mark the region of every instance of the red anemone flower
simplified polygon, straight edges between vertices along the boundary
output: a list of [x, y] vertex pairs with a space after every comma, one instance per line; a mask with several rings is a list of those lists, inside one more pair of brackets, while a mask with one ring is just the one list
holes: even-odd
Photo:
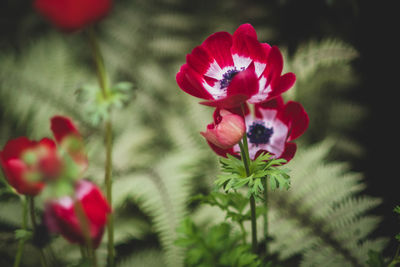
[[[107, 216], [111, 211], [109, 204], [98, 187], [94, 184], [85, 180], [80, 180], [76, 183], [74, 195], [73, 197], [67, 196], [54, 200], [50, 201], [46, 203], [44, 216], [46, 225], [52, 232], [60, 234], [71, 243], [77, 243], [81, 245], [87, 245], [87, 238], [96, 249], [99, 245], [104, 232], [104, 228], [107, 222]], [[82, 212], [81, 217], [78, 215], [79, 210]], [[86, 228], [88, 232], [84, 233]]]
[[110, 10], [112, 2], [111, 0], [37, 0], [33, 3], [36, 10], [49, 20], [53, 24], [58, 28], [66, 32], [72, 32], [83, 28], [103, 18]]
[[0, 163], [4, 171], [5, 177], [11, 186], [15, 188], [18, 193], [33, 196], [38, 195], [45, 185], [43, 181], [47, 179], [52, 179], [58, 176], [61, 171], [62, 163], [57, 153], [56, 145], [52, 139], [44, 138], [38, 142], [36, 141], [32, 141], [25, 137], [20, 137], [15, 139], [8, 141], [4, 148], [0, 153]]
[[210, 36], [199, 46], [195, 47], [191, 53], [187, 55], [186, 60], [187, 63], [182, 66], [176, 77], [177, 82], [180, 88], [187, 93], [199, 98], [208, 100], [200, 103], [202, 104], [226, 109], [236, 107], [247, 101], [249, 103], [254, 104], [267, 101], [281, 94], [291, 88], [295, 81], [295, 75], [292, 73], [288, 73], [281, 76], [283, 65], [283, 59], [280, 51], [276, 46], [272, 46], [258, 41], [256, 32], [250, 24], [243, 24], [232, 35], [227, 32], [217, 32]]
[[[284, 104], [282, 97], [278, 97], [270, 101], [260, 104], [255, 104], [255, 115], [251, 114], [249, 110], [246, 111], [245, 119], [249, 152], [249, 156], [253, 160], [259, 156], [263, 151], [272, 154], [273, 158], [282, 158], [289, 161], [294, 157], [297, 147], [295, 143], [291, 142], [303, 134], [308, 127], [309, 122], [309, 118], [302, 105], [297, 102], [291, 101]], [[209, 143], [212, 149], [220, 156], [226, 156], [227, 153], [238, 156], [240, 151], [239, 144], [230, 149], [222, 149]]]

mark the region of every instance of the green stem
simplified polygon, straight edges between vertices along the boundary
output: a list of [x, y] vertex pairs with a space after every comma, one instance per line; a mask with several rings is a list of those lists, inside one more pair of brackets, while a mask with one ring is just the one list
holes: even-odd
[[251, 219], [252, 237], [252, 250], [255, 254], [257, 251], [257, 234], [256, 215], [256, 205], [254, 195], [250, 196], [250, 201], [251, 215]]
[[243, 161], [247, 177], [248, 176], [250, 176], [250, 171], [248, 162], [246, 152], [245, 154], [245, 149], [243, 144], [240, 140], [239, 144], [242, 160]]
[[[13, 267], [19, 267], [21, 261], [23, 249], [24, 249], [25, 239], [20, 239], [18, 243], [18, 248]], [[27, 227], [28, 208], [28, 204], [27, 197], [26, 197], [21, 201], [23, 202], [22, 221], [22, 230], [26, 231]]]
[[[97, 75], [102, 94], [105, 99], [108, 97], [108, 79], [103, 59], [93, 28], [89, 28], [89, 41], [93, 55], [96, 67]], [[112, 175], [111, 177], [112, 169], [112, 125], [110, 117], [105, 123], [105, 133], [106, 151], [105, 174], [106, 198], [110, 205], [112, 205]], [[113, 214], [111, 213], [108, 217], [107, 224], [107, 228], [108, 242], [107, 246], [108, 252], [108, 266], [110, 267], [114, 266], [114, 231]]]
[[[110, 120], [108, 120], [105, 125], [106, 131], [106, 159], [105, 174], [106, 194], [107, 200], [111, 206], [112, 200], [112, 174], [111, 176], [112, 170], [112, 125]], [[114, 222], [113, 213], [110, 213], [107, 220], [107, 224], [108, 246], [108, 263], [110, 267], [114, 266]]]
[[265, 251], [267, 257], [269, 253], [268, 242], [268, 187], [267, 178], [269, 177], [264, 177], [266, 178], [262, 179], [264, 190], [264, 228], [265, 246]]
[[[251, 195], [250, 198], [251, 221], [252, 237], [252, 250], [255, 254], [257, 251], [257, 235], [256, 206], [255, 199], [253, 195]], [[239, 142], [239, 148], [240, 146], [242, 160], [244, 164], [246, 172], [247, 177], [251, 176], [250, 175], [250, 160], [248, 147], [247, 134], [245, 133], [242, 138], [242, 142]], [[243, 115], [243, 120], [245, 117], [245, 107], [243, 103], [241, 106], [242, 113]]]
[[[252, 195], [250, 198], [251, 219], [252, 239], [252, 251], [255, 253], [257, 250], [257, 235], [256, 214], [256, 205], [254, 196]], [[239, 145], [241, 152], [242, 160], [244, 164], [247, 176], [250, 176], [249, 162], [248, 153], [247, 138], [245, 135], [243, 138], [243, 143], [239, 141]], [[245, 145], [242, 144], [244, 143]]]
[[104, 98], [106, 98], [108, 94], [108, 77], [106, 72], [104, 63], [102, 55], [97, 40], [95, 33], [93, 28], [89, 28], [88, 32], [89, 38], [89, 42], [92, 52], [94, 61], [95, 61], [96, 70], [99, 84]]
[[[35, 206], [34, 197], [29, 197], [29, 201], [30, 213], [31, 222], [33, 230], [33, 231], [34, 236], [37, 230], [37, 224], [36, 219]], [[41, 264], [43, 267], [47, 267], [47, 263], [45, 255], [43, 249], [40, 248], [39, 251], [39, 257]]]

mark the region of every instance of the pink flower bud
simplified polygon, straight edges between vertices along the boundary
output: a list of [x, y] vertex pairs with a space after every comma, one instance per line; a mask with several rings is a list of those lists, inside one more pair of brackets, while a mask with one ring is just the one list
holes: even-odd
[[214, 123], [208, 125], [206, 131], [200, 133], [205, 137], [207, 141], [223, 149], [227, 149], [232, 147], [239, 142], [245, 133], [246, 129], [245, 123], [242, 117], [223, 109], [221, 110], [217, 109], [214, 114]]

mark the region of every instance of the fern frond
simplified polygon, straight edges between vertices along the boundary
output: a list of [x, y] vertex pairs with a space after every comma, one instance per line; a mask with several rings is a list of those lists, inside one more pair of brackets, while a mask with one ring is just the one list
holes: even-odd
[[[278, 252], [281, 259], [286, 259], [298, 253], [304, 253], [303, 266], [319, 266], [325, 260], [322, 266], [364, 266], [365, 255], [361, 256], [358, 251], [370, 234], [379, 224], [380, 218], [365, 214], [381, 204], [381, 199], [360, 195], [365, 186], [358, 174], [349, 173], [345, 165], [341, 163], [324, 163], [324, 157], [331, 148], [331, 144], [323, 143], [310, 149], [300, 150], [294, 159], [287, 165], [291, 170], [292, 188], [287, 192], [275, 192], [270, 194], [269, 200], [272, 207], [270, 215], [270, 232], [275, 241], [271, 243], [271, 250]], [[384, 245], [384, 241], [369, 243], [368, 248], [377, 245], [373, 249], [380, 251]], [[319, 255], [310, 256], [312, 252]], [[319, 162], [315, 161], [319, 158]]]
[[304, 80], [315, 73], [320, 67], [326, 66], [330, 66], [334, 64], [341, 63], [346, 63], [352, 60], [358, 56], [358, 52], [354, 48], [347, 44], [339, 40], [335, 39], [326, 39], [320, 42], [312, 41], [308, 42], [299, 47], [294, 55], [292, 60], [290, 64], [290, 70], [294, 72], [299, 80]]

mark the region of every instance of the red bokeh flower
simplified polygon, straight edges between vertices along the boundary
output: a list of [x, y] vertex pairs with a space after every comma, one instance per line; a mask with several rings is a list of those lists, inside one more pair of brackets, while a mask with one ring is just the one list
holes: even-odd
[[108, 13], [111, 8], [112, 2], [111, 0], [35, 0], [34, 3], [36, 10], [49, 20], [53, 24], [58, 28], [64, 31], [69, 32], [75, 31], [83, 28], [101, 19]]
[[[71, 243], [77, 243], [81, 245], [87, 245], [86, 238], [89, 238], [94, 248], [99, 246], [107, 220], [107, 215], [112, 211], [107, 201], [98, 187], [94, 184], [85, 180], [80, 180], [76, 183], [74, 195], [73, 197], [67, 196], [54, 200], [52, 200], [46, 203], [44, 216], [45, 222], [50, 231], [60, 234]], [[82, 212], [83, 218], [78, 215], [79, 209]], [[85, 227], [88, 231], [88, 233], [84, 233]]]
[[243, 118], [226, 110], [221, 110], [217, 109], [214, 113], [214, 123], [208, 125], [206, 131], [200, 133], [205, 137], [207, 141], [212, 143], [217, 146], [224, 149], [231, 148], [241, 140], [246, 130], [245, 124]]
[[10, 185], [16, 189], [18, 193], [32, 196], [36, 195], [43, 189], [45, 181], [56, 179], [64, 173], [66, 167], [72, 167], [65, 162], [65, 158], [61, 157], [58, 152], [58, 148], [63, 148], [79, 168], [80, 175], [88, 167], [88, 160], [84, 150], [83, 141], [78, 131], [70, 118], [59, 116], [54, 116], [51, 120], [51, 129], [58, 145], [52, 140], [48, 138], [44, 138], [39, 141], [32, 141], [25, 137], [21, 137], [8, 141], [4, 148], [0, 153], [0, 164]]
[[256, 32], [250, 24], [243, 24], [232, 35], [227, 32], [217, 32], [210, 36], [199, 46], [195, 47], [191, 53], [187, 55], [186, 60], [187, 63], [182, 66], [176, 77], [177, 82], [181, 89], [187, 93], [199, 98], [207, 100], [201, 104], [223, 108], [231, 108], [239, 106], [246, 101], [253, 104], [264, 102], [278, 96], [292, 87], [295, 81], [295, 76], [292, 72], [281, 76], [283, 65], [283, 59], [280, 51], [276, 46], [272, 46], [258, 41]]
[[62, 162], [57, 153], [56, 145], [52, 139], [44, 138], [38, 142], [36, 141], [32, 141], [25, 137], [20, 137], [15, 139], [8, 141], [4, 148], [0, 153], [0, 163], [3, 169], [6, 178], [10, 185], [15, 188], [18, 193], [26, 195], [34, 196], [40, 193], [44, 186], [44, 180], [49, 179], [53, 179], [58, 176], [62, 168]]
[[[250, 159], [255, 159], [263, 152], [267, 152], [273, 155], [274, 158], [282, 158], [289, 161], [294, 157], [297, 147], [295, 143], [291, 142], [303, 134], [308, 127], [309, 119], [307, 114], [301, 104], [297, 102], [291, 101], [284, 104], [282, 97], [278, 97], [270, 101], [255, 105], [254, 115], [248, 110], [246, 110], [245, 119], [249, 152]], [[211, 148], [220, 156], [226, 156], [227, 153], [239, 156], [240, 147], [236, 144], [233, 148], [227, 149], [222, 149], [214, 145], [210, 144]]]

